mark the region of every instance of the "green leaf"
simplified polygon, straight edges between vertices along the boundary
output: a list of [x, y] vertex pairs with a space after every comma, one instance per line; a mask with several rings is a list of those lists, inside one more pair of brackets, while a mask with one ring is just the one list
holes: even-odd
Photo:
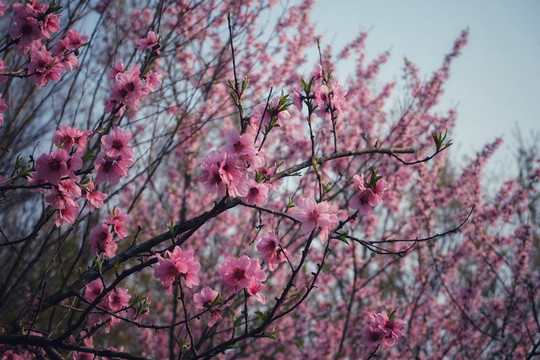
[[323, 193], [325, 194], [329, 193], [332, 187], [333, 183], [331, 181], [327, 183], [328, 184], [323, 185]]
[[234, 328], [235, 328], [239, 327], [242, 323], [244, 318], [244, 315], [241, 315], [237, 317], [233, 320], [233, 324]]
[[266, 321], [267, 317], [267, 314], [260, 311], [255, 311], [256, 316], [260, 318], [263, 322]]
[[348, 245], [350, 245], [347, 239], [347, 237], [349, 233], [349, 231], [344, 232], [346, 233], [339, 233], [339, 236], [336, 238], [340, 241], [343, 242]]

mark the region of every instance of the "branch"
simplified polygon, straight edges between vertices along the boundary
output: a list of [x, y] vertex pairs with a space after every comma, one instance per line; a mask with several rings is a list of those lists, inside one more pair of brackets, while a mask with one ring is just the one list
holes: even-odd
[[53, 339], [31, 335], [0, 335], [0, 344], [35, 346], [42, 347], [48, 354], [53, 353], [57, 354], [57, 352], [50, 349], [62, 349], [93, 354], [99, 356], [114, 358], [119, 358], [131, 360], [145, 360], [148, 358], [135, 356], [128, 353], [108, 350], [99, 350], [93, 349], [71, 344], [69, 344]]
[[267, 180], [268, 183], [272, 183], [284, 177], [288, 176], [308, 167], [312, 166], [314, 160], [319, 164], [339, 158], [369, 154], [386, 154], [395, 157], [400, 160], [395, 154], [402, 153], [406, 153], [411, 154], [416, 152], [416, 150], [412, 148], [365, 148], [367, 149], [338, 152], [334, 153], [330, 155], [318, 158], [307, 160], [291, 167], [276, 174]]

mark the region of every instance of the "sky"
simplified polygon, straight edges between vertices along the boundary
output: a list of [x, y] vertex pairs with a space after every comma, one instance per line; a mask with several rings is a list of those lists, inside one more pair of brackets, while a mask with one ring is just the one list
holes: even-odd
[[458, 113], [457, 124], [453, 135], [456, 154], [461, 157], [467, 154], [471, 156], [485, 144], [500, 135], [506, 141], [496, 158], [499, 163], [513, 164], [510, 153], [515, 147], [513, 132], [517, 124], [523, 133], [540, 132], [540, 20], [540, 1], [532, 0], [511, 1], [493, 0], [458, 0], [446, 1], [424, 0], [319, 0], [313, 10], [312, 17], [318, 24], [318, 30], [325, 34], [323, 41], [331, 42], [336, 50], [352, 39], [360, 31], [368, 31], [366, 50], [368, 60], [387, 50], [391, 51], [391, 59], [381, 70], [379, 79], [384, 82], [400, 80], [404, 56], [417, 64], [425, 78], [441, 65], [444, 57], [451, 49], [454, 41], [463, 29], [468, 28], [470, 32], [468, 45], [463, 49], [462, 54], [452, 65], [450, 79], [445, 86], [445, 94], [441, 100], [440, 109], [456, 108]]

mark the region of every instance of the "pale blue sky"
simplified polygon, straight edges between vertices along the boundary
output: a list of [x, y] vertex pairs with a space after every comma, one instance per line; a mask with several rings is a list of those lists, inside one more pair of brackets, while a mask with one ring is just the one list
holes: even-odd
[[451, 1], [419, 0], [412, 1], [398, 0], [347, 0], [343, 1], [321, 0], [315, 6], [312, 19], [318, 21], [318, 28], [326, 37], [322, 40], [334, 43], [336, 49], [349, 40], [360, 30], [369, 32], [366, 49], [368, 58], [372, 58], [386, 50], [391, 50], [391, 59], [383, 68], [379, 78], [384, 81], [391, 81], [400, 79], [404, 56], [416, 63], [426, 78], [439, 67], [445, 54], [450, 51], [453, 43], [463, 29], [468, 27], [470, 31], [469, 42], [459, 59], [453, 64], [450, 81], [446, 85], [440, 109], [446, 109], [457, 105], [458, 119], [454, 135], [457, 154], [471, 154], [481, 149], [482, 145], [497, 136], [503, 136], [506, 141], [503, 151], [511, 149], [508, 144], [513, 140], [511, 133], [517, 122], [524, 132], [540, 130], [540, 1], [530, 0], [511, 1], [493, 0], [455, 0]]

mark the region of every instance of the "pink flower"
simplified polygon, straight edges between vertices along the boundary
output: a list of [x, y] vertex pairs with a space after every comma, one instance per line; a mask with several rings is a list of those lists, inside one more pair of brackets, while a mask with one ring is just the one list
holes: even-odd
[[359, 342], [362, 345], [369, 347], [374, 347], [381, 343], [381, 342], [387, 334], [383, 330], [377, 327], [374, 327], [368, 324], [363, 327], [362, 332], [362, 337]]
[[39, 26], [38, 20], [33, 17], [29, 16], [25, 16], [19, 13], [18, 9], [25, 6], [16, 2], [13, 7], [17, 14], [14, 18], [14, 22], [12, 26], [8, 31], [10, 35], [13, 39], [20, 39], [19, 44], [23, 46], [27, 46], [31, 44], [31, 43], [44, 37], [42, 32]]
[[159, 264], [153, 273], [155, 277], [161, 280], [163, 287], [166, 288], [170, 295], [172, 295], [172, 285], [177, 277], [180, 276], [185, 280], [186, 286], [190, 287], [199, 285], [198, 273], [200, 270], [200, 264], [193, 259], [193, 250], [183, 251], [177, 246], [172, 252], [166, 251], [163, 258], [160, 254], [155, 255], [158, 259]]
[[102, 283], [101, 279], [96, 279], [86, 285], [86, 289], [84, 294], [86, 299], [91, 302], [93, 302], [103, 291], [104, 287]]
[[227, 143], [224, 147], [222, 151], [230, 154], [244, 162], [251, 165], [257, 167], [261, 165], [257, 155], [257, 151], [254, 145], [254, 136], [250, 133], [245, 133], [241, 135], [236, 129], [231, 129], [226, 134]]
[[129, 219], [129, 215], [122, 212], [119, 208], [115, 208], [113, 214], [110, 214], [105, 217], [104, 222], [105, 223], [113, 226], [113, 229], [120, 239], [124, 238], [128, 235], [128, 231], [124, 228], [125, 224]]
[[61, 209], [57, 212], [55, 223], [57, 227], [61, 226], [62, 224], [67, 222], [72, 224], [75, 222], [75, 218], [78, 213], [79, 213], [80, 209], [79, 205], [73, 201], [66, 203], [66, 205]]
[[249, 285], [247, 286], [247, 290], [248, 294], [252, 296], [259, 302], [264, 305], [266, 304], [264, 295], [259, 292], [264, 288], [263, 284], [258, 281], [254, 278], [251, 278]]
[[162, 83], [162, 74], [159, 72], [149, 72], [145, 79], [145, 90], [148, 90], [149, 92], [153, 92], [160, 87], [161, 87]]
[[404, 334], [399, 330], [405, 326], [405, 322], [402, 320], [393, 318], [391, 321], [386, 314], [378, 313], [369, 315], [369, 318], [368, 322], [363, 329], [363, 335], [360, 343], [363, 345], [373, 347], [383, 342], [385, 346], [393, 346], [398, 338], [402, 337]]
[[111, 131], [111, 135], [106, 135], [101, 138], [101, 147], [107, 156], [112, 158], [120, 156], [124, 158], [133, 158], [133, 151], [131, 147], [127, 144], [131, 138], [131, 132], [127, 131], [122, 131], [120, 127], [116, 127]]
[[109, 231], [108, 225], [103, 223], [98, 226], [93, 228], [91, 237], [90, 241], [91, 247], [91, 251], [99, 255], [104, 255], [110, 258], [114, 257], [117, 247], [116, 243], [114, 242], [112, 234]]
[[129, 307], [129, 301], [131, 297], [129, 294], [127, 289], [117, 288], [109, 293], [105, 306], [111, 311], [116, 312], [125, 308]]
[[302, 111], [304, 97], [303, 97], [301, 92], [297, 89], [294, 90], [293, 103], [298, 110], [298, 111]]
[[386, 335], [383, 341], [384, 344], [388, 346], [393, 346], [398, 338], [402, 337], [404, 334], [400, 330], [405, 326], [405, 322], [400, 319], [395, 319], [389, 320], [388, 315], [379, 313], [377, 315], [378, 323], [378, 327], [384, 331]]
[[115, 77], [115, 82], [110, 86], [111, 94], [111, 99], [124, 104], [134, 110], [138, 110], [140, 106], [140, 100], [147, 95], [147, 92], [143, 90], [143, 85], [142, 81], [139, 77], [140, 73], [139, 67], [135, 66], [131, 71], [118, 72]]
[[264, 257], [264, 261], [270, 271], [274, 271], [277, 267], [279, 263], [286, 261], [286, 257], [285, 255], [289, 256], [288, 250], [280, 248], [278, 238], [275, 233], [270, 233], [266, 236], [262, 237], [261, 241], [257, 245], [257, 249], [260, 254]]
[[200, 182], [204, 183], [205, 189], [208, 193], [213, 193], [217, 191], [219, 197], [225, 196], [227, 188], [225, 183], [223, 182], [219, 171], [220, 163], [223, 159], [223, 155], [216, 151], [211, 151], [207, 156], [202, 163], [202, 172], [199, 178]]
[[264, 183], [258, 183], [252, 179], [248, 179], [240, 185], [239, 189], [243, 189], [239, 192], [247, 193], [248, 194], [242, 197], [242, 201], [249, 205], [262, 206], [266, 202], [268, 195], [268, 186]]
[[295, 213], [295, 218], [302, 222], [302, 233], [307, 234], [316, 229], [320, 228], [321, 241], [324, 243], [327, 241], [330, 230], [336, 226], [339, 222], [338, 218], [336, 214], [330, 214], [330, 209], [326, 201], [317, 204], [313, 198], [302, 198], [298, 200], [298, 208]]
[[85, 44], [88, 40], [89, 36], [87, 35], [81, 35], [78, 30], [72, 29], [71, 29], [66, 32], [66, 37], [64, 37], [68, 40], [68, 44], [67, 48], [70, 50], [73, 50], [78, 48]]
[[104, 151], [98, 154], [97, 159], [95, 163], [95, 168], [97, 172], [95, 182], [97, 186], [107, 180], [112, 184], [118, 184], [121, 176], [127, 176], [129, 166], [133, 163], [133, 158], [111, 157], [107, 156]]
[[90, 130], [82, 131], [76, 127], [70, 127], [63, 125], [61, 129], [54, 131], [53, 139], [53, 143], [59, 148], [63, 148], [68, 151], [72, 149], [74, 145], [77, 145], [76, 153], [84, 153], [87, 143], [88, 138], [92, 131]]
[[213, 290], [208, 287], [206, 287], [201, 290], [201, 292], [194, 294], [194, 301], [196, 305], [197, 308], [201, 309], [210, 308], [212, 303], [217, 297], [219, 293], [218, 291]]
[[212, 327], [217, 321], [222, 319], [222, 318], [221, 314], [217, 311], [213, 311], [212, 314], [211, 318], [207, 324], [208, 327]]
[[240, 192], [240, 188], [241, 180], [243, 176], [243, 172], [237, 168], [237, 158], [231, 154], [227, 153], [220, 153], [216, 151], [212, 151], [206, 157], [202, 164], [203, 170], [198, 180], [205, 184], [206, 192], [212, 193], [217, 190], [218, 196], [225, 196], [228, 190], [230, 196], [246, 195]]
[[33, 172], [29, 174], [29, 185], [32, 186], [38, 186], [38, 187], [29, 189], [29, 191], [34, 192], [39, 192], [43, 194], [48, 190], [43, 186], [39, 186], [37, 185], [43, 185], [48, 184], [47, 180], [39, 177], [36, 172]]
[[58, 184], [58, 189], [64, 194], [66, 194], [74, 200], [81, 198], [82, 194], [81, 188], [80, 188], [76, 182], [71, 179], [64, 179], [66, 180], [61, 180]]
[[278, 109], [280, 97], [275, 97], [271, 102], [268, 107], [264, 104], [260, 104], [255, 107], [254, 112], [250, 120], [257, 128], [261, 124], [263, 131], [265, 126], [269, 125], [273, 121], [275, 121], [275, 125], [282, 126], [282, 120], [284, 121], [290, 119], [290, 114], [288, 110]]
[[138, 41], [138, 45], [137, 49], [142, 50], [140, 51], [149, 50], [155, 50], [155, 51], [159, 56], [159, 50], [157, 50], [159, 47], [159, 36], [155, 33], [152, 31], [150, 31], [147, 36], [146, 38], [143, 38]]
[[350, 199], [349, 205], [352, 209], [359, 210], [363, 215], [367, 215], [371, 211], [374, 206], [382, 204], [382, 198], [387, 187], [387, 182], [383, 179], [377, 180], [375, 184], [367, 184], [364, 179], [364, 174], [359, 175], [354, 175], [353, 180], [357, 193]]
[[38, 177], [46, 180], [50, 183], [54, 185], [58, 184], [61, 178], [68, 175], [68, 167], [67, 163], [70, 158], [69, 153], [64, 149], [60, 148], [53, 153], [46, 154], [42, 154], [37, 160], [35, 166]]
[[105, 199], [107, 196], [107, 194], [95, 190], [95, 185], [93, 181], [89, 181], [86, 185], [86, 187], [82, 193], [82, 198], [86, 198], [88, 201], [90, 205], [90, 211], [92, 212], [97, 208], [101, 208]]
[[64, 69], [63, 66], [58, 58], [53, 58], [46, 49], [45, 47], [40, 47], [42, 48], [31, 51], [30, 56], [30, 62], [28, 65], [28, 74], [31, 75], [36, 86], [45, 87], [49, 81], [56, 81], [60, 80], [60, 75]]
[[111, 67], [110, 73], [108, 77], [109, 80], [115, 79], [117, 75], [118, 74], [124, 72], [124, 65], [122, 61], [123, 60], [119, 60], [116, 65], [112, 68]]
[[221, 282], [228, 287], [234, 292], [240, 291], [241, 289], [249, 287], [253, 279], [260, 282], [266, 280], [266, 273], [261, 268], [258, 259], [250, 259], [248, 256], [244, 255], [239, 258], [228, 257], [225, 262], [218, 267], [218, 272], [221, 278]]

